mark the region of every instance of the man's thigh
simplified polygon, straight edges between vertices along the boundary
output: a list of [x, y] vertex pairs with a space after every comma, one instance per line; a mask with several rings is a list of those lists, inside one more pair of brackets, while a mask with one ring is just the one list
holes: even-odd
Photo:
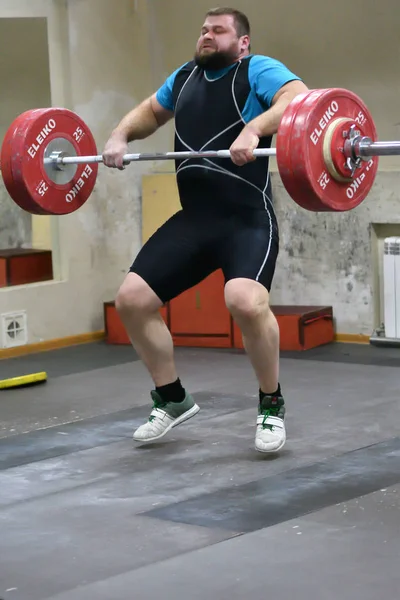
[[174, 215], [157, 230], [142, 247], [130, 268], [130, 272], [135, 273], [142, 277], [163, 303], [167, 302], [198, 283], [216, 269], [215, 262], [207, 250], [205, 239], [208, 232], [198, 224], [195, 219], [181, 210]]
[[259, 282], [270, 292], [275, 271], [276, 263], [279, 251], [279, 240], [278, 231], [276, 225], [271, 227], [269, 222], [262, 218], [259, 223], [256, 218], [242, 221], [237, 220], [231, 230], [225, 244], [220, 248], [219, 257], [226, 281], [238, 278], [246, 278]]

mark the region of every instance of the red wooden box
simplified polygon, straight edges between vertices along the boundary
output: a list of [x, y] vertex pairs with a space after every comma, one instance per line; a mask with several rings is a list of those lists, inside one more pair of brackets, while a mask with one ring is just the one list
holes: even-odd
[[[280, 350], [295, 351], [302, 351], [333, 342], [334, 338], [333, 311], [331, 306], [289, 306], [278, 305], [271, 308], [277, 319], [280, 331]], [[234, 338], [233, 345], [237, 348], [243, 348], [242, 338], [240, 330], [236, 324], [234, 324]]]
[[197, 285], [188, 290], [169, 302], [170, 318], [169, 326], [175, 346], [228, 348], [232, 346], [232, 326], [230, 314], [226, 307], [224, 297], [224, 278], [221, 270], [217, 270]]
[[20, 248], [14, 248], [12, 249], [0, 249], [0, 287], [14, 286], [45, 281], [53, 279], [53, 275], [52, 254], [51, 250], [28, 249]]

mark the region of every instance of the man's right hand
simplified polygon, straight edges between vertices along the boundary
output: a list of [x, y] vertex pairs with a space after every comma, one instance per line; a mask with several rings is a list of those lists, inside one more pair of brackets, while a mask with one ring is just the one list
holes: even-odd
[[128, 153], [128, 144], [125, 136], [113, 134], [109, 139], [106, 144], [102, 156], [104, 165], [111, 168], [117, 168], [122, 171], [125, 168], [123, 164], [123, 156]]

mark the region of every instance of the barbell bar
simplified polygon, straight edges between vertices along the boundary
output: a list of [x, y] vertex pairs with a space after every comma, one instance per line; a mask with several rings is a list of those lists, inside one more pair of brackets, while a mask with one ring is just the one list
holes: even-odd
[[[149, 153], [141, 153], [127, 154], [123, 156], [123, 163], [128, 164], [134, 161], [181, 160], [196, 158], [231, 158], [230, 150], [218, 150], [216, 151], [203, 151], [171, 152]], [[56, 152], [44, 159], [44, 165], [58, 165], [94, 163], [103, 163], [103, 159], [102, 155], [88, 156], [66, 156], [58, 155]], [[253, 153], [255, 157], [272, 156], [276, 156], [276, 148], [268, 149], [255, 149]]]
[[[276, 137], [276, 148], [257, 148], [254, 152], [255, 158], [276, 156], [278, 168], [284, 187], [298, 205], [310, 211], [345, 211], [354, 209], [368, 196], [375, 179], [378, 168], [378, 156], [400, 155], [400, 141], [378, 141], [374, 121], [366, 105], [354, 92], [341, 88], [308, 90], [297, 96], [285, 110]], [[88, 200], [96, 184], [99, 164], [103, 162], [103, 155], [98, 155], [94, 137], [86, 123], [76, 114], [68, 109], [53, 107], [26, 111], [14, 119], [7, 131], [1, 147], [0, 161], [3, 180], [11, 198], [23, 209], [31, 213], [61, 215], [75, 212]], [[126, 154], [123, 158], [124, 165], [136, 161], [151, 160], [230, 159], [230, 150], [221, 150]]]
[[[369, 158], [375, 156], [383, 156], [400, 155], [400, 141], [382, 142], [372, 142], [366, 138], [361, 138], [358, 142], [353, 143], [350, 156], [354, 155], [355, 158]], [[345, 156], [346, 154], [346, 146], [345, 148]]]
[[[123, 164], [128, 164], [135, 161], [184, 160], [196, 158], [231, 158], [230, 150], [207, 151], [168, 152], [148, 153], [139, 153], [127, 154], [123, 156]], [[345, 158], [369, 158], [373, 156], [379, 156], [400, 155], [400, 142], [395, 141], [391, 142], [373, 142], [364, 136], [356, 144], [352, 143], [347, 152], [344, 145], [344, 154]], [[50, 165], [59, 166], [71, 164], [100, 163], [104, 163], [102, 155], [88, 156], [64, 156], [60, 153], [54, 152], [48, 157], [44, 159], [44, 165]], [[276, 148], [270, 148], [268, 149], [255, 149], [253, 152], [254, 157], [276, 156], [277, 152]]]

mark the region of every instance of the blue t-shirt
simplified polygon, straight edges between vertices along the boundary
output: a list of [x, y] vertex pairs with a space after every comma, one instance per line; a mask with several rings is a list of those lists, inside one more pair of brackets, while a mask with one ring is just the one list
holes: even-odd
[[[249, 70], [249, 81], [251, 90], [242, 114], [243, 120], [247, 123], [270, 108], [273, 97], [281, 87], [290, 81], [302, 79], [287, 68], [284, 64], [273, 58], [261, 55], [251, 55]], [[156, 97], [161, 106], [170, 111], [174, 111], [173, 100], [173, 87], [176, 76], [186, 63], [178, 68], [168, 77], [163, 85], [157, 90]], [[217, 79], [225, 74], [230, 69], [236, 67], [237, 63], [219, 71], [206, 71], [205, 74], [208, 79]]]

